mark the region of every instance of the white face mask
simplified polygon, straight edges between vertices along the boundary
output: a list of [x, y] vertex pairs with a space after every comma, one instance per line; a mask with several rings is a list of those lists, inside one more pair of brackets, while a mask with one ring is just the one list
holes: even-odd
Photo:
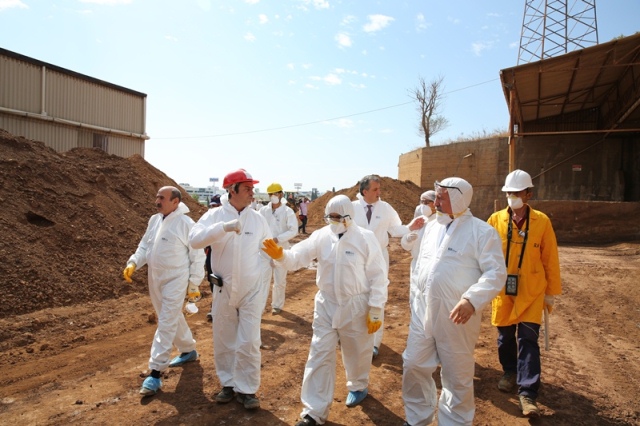
[[432, 214], [433, 213], [431, 209], [430, 205], [423, 205], [425, 204], [421, 205], [421, 213], [426, 217], [430, 217]]
[[270, 202], [273, 204], [279, 204], [280, 202], [280, 198], [276, 195], [271, 195], [270, 198]]
[[507, 197], [508, 204], [511, 209], [516, 209], [516, 210], [521, 208], [525, 205], [520, 197], [511, 196]]
[[436, 214], [436, 221], [442, 225], [447, 225], [453, 221], [453, 220], [448, 214], [437, 211]]
[[341, 222], [339, 223], [331, 222], [329, 226], [330, 226], [331, 231], [336, 234], [340, 234], [345, 232], [346, 230], [346, 226], [345, 224]]

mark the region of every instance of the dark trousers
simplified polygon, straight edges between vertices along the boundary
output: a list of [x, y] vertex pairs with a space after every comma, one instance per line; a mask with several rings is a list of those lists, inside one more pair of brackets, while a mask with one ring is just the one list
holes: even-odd
[[541, 367], [540, 358], [540, 349], [538, 343], [538, 337], [540, 328], [539, 324], [527, 322], [524, 322], [514, 325], [503, 327], [498, 327], [498, 348], [499, 360], [503, 368], [504, 372], [517, 372], [517, 383], [519, 387], [518, 394], [527, 396], [533, 399], [537, 399], [540, 382]]
[[306, 233], [307, 215], [300, 215], [301, 224], [298, 229], [298, 231], [303, 231], [301, 232]]

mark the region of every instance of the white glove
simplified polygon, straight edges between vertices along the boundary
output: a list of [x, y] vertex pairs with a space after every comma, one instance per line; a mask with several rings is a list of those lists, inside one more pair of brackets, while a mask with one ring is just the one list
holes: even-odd
[[201, 298], [201, 294], [199, 290], [199, 285], [196, 284], [192, 282], [189, 282], [188, 287], [187, 293], [187, 297], [189, 302], [192, 303], [199, 301]]
[[410, 233], [406, 235], [406, 240], [407, 242], [411, 242], [415, 241], [418, 237], [418, 234], [413, 232]]
[[236, 232], [238, 235], [240, 232], [240, 224], [237, 218], [233, 220], [223, 224], [223, 228], [225, 232]]

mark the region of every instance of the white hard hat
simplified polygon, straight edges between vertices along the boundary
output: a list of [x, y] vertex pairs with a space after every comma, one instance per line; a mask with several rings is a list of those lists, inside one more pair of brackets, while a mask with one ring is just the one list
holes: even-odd
[[502, 189], [503, 192], [518, 192], [528, 188], [532, 188], [534, 186], [532, 182], [531, 176], [526, 172], [522, 170], [517, 169], [508, 174], [505, 180], [505, 184]]

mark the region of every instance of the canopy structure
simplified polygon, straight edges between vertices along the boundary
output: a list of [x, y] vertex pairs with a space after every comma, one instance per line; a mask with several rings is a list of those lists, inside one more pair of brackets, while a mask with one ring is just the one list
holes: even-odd
[[511, 153], [513, 149], [512, 138], [517, 137], [588, 133], [602, 133], [604, 138], [611, 133], [624, 132], [640, 132], [640, 33], [548, 59], [501, 70], [500, 76], [505, 97], [509, 106]]

